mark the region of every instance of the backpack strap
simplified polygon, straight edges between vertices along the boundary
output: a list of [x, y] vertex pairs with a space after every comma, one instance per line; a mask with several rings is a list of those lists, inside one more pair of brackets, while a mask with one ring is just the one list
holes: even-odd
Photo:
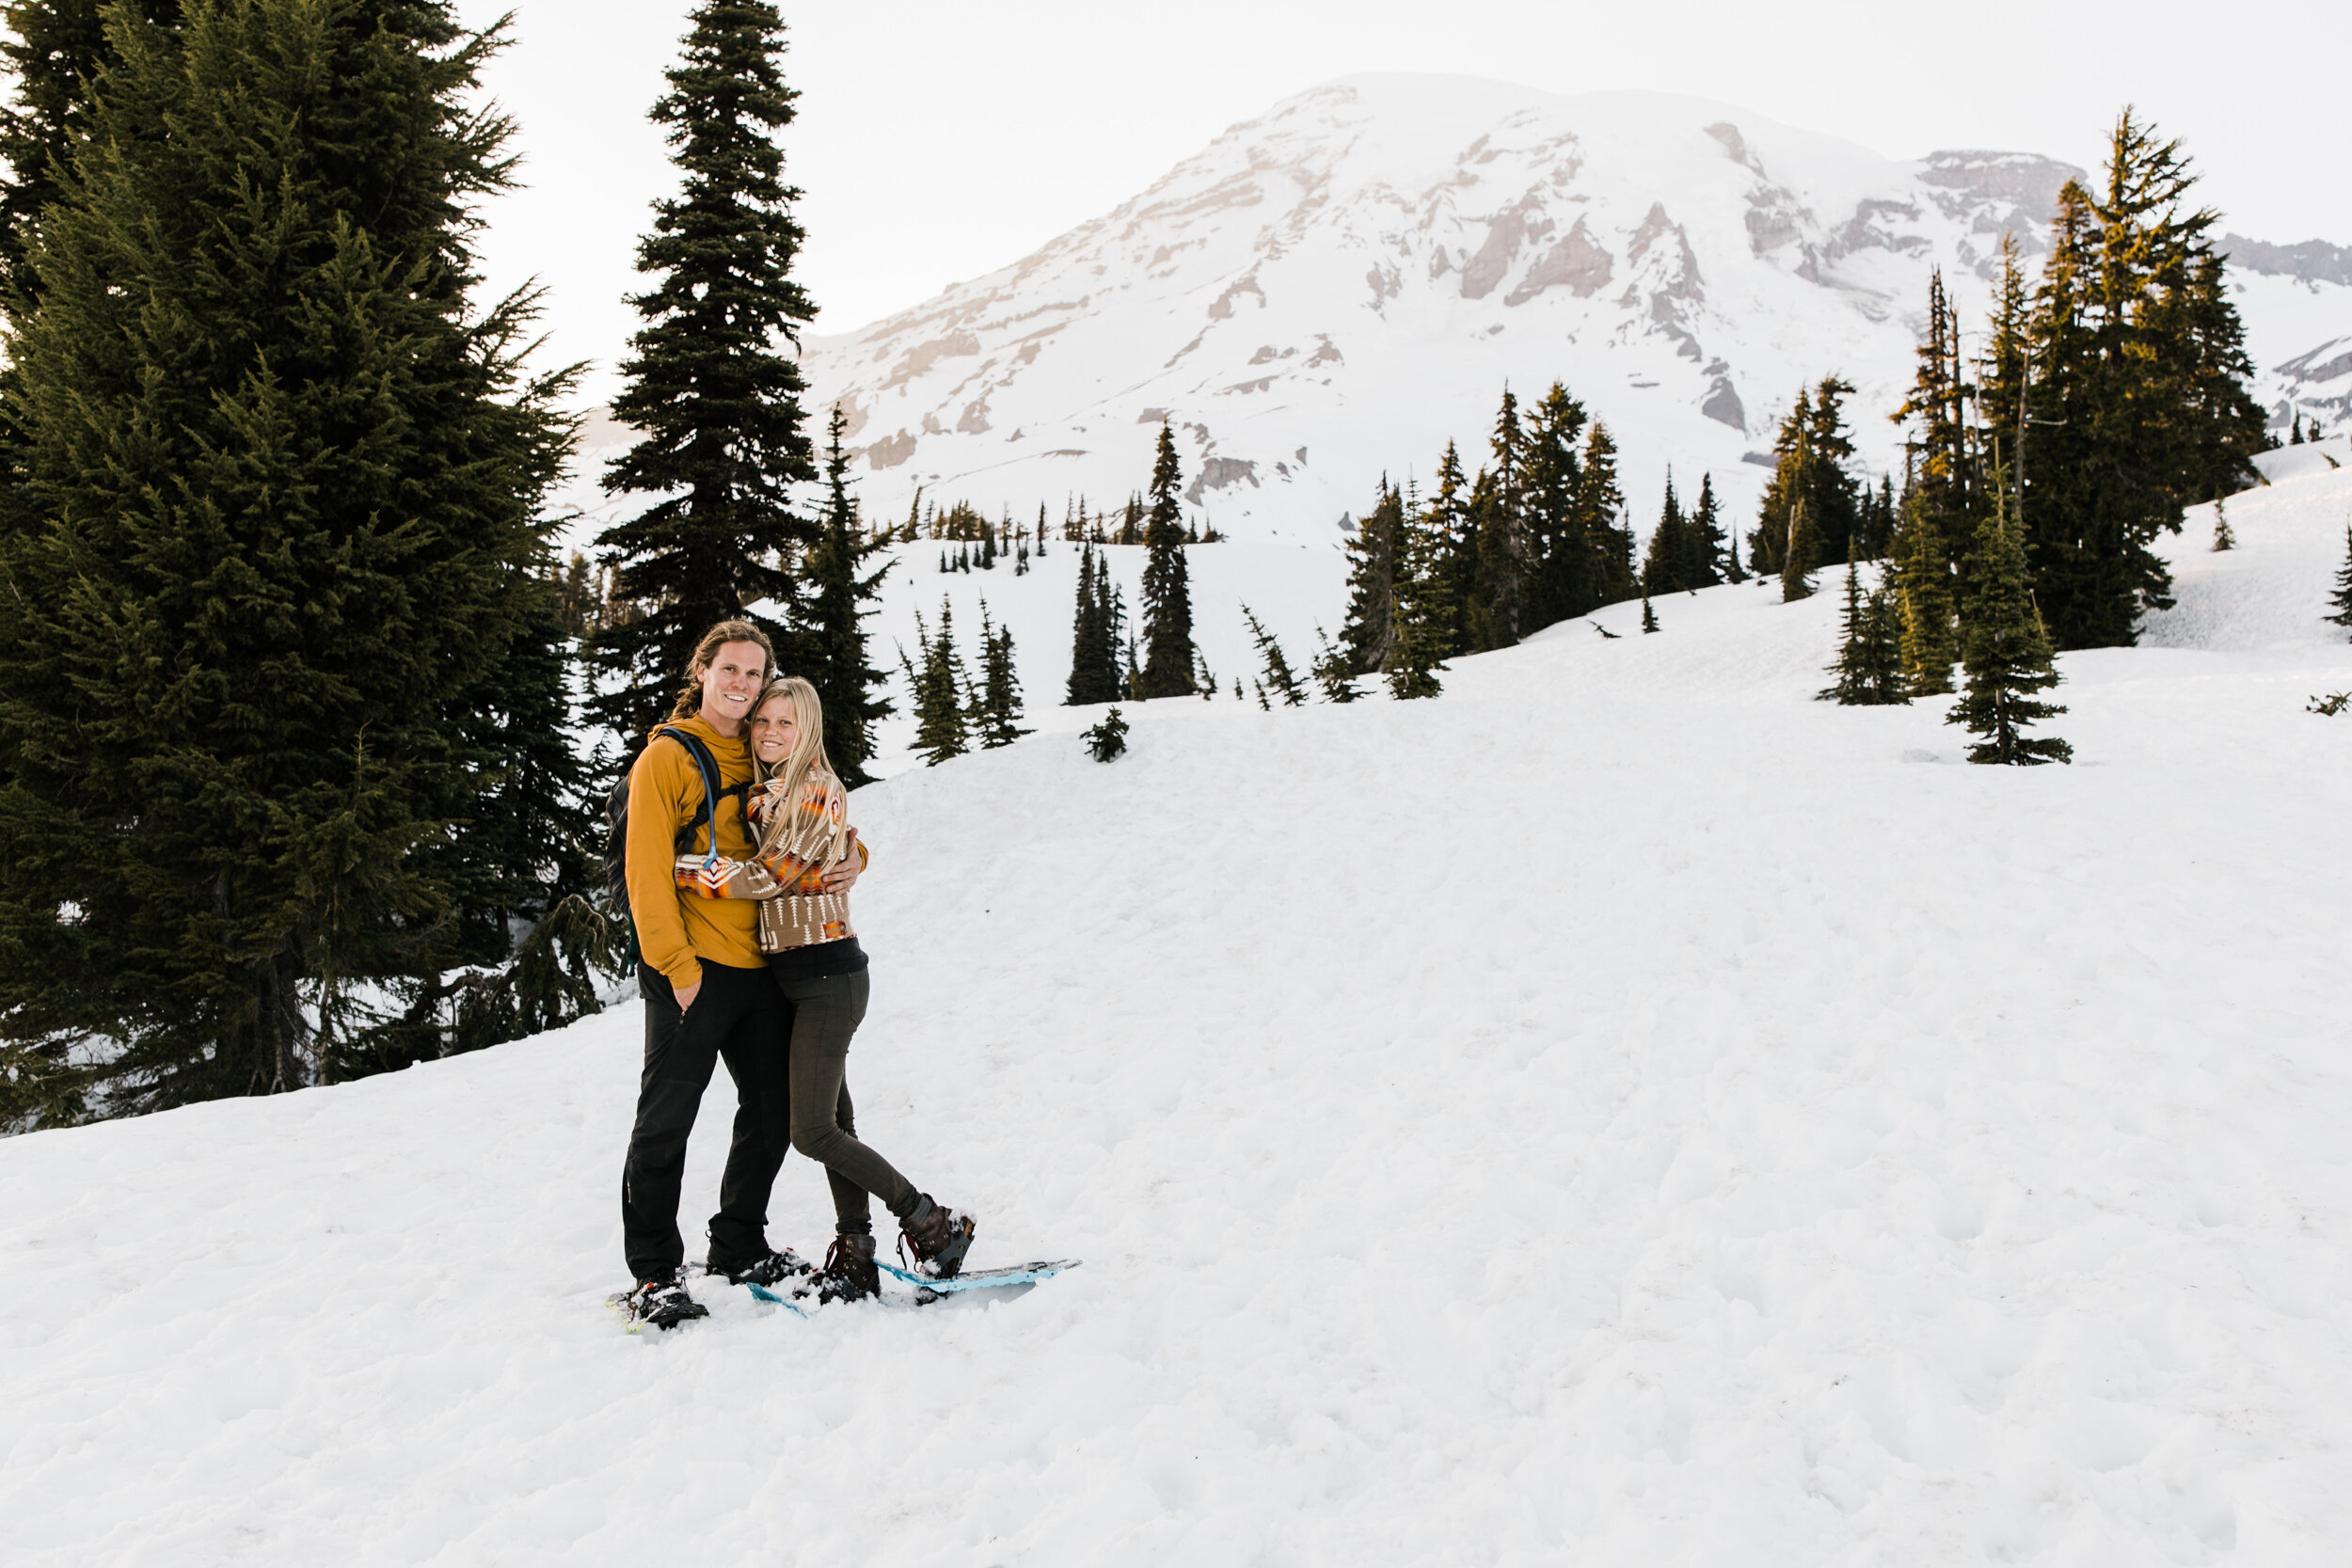
[[690, 734], [666, 725], [656, 729], [655, 737], [667, 736], [687, 750], [704, 782], [704, 798], [693, 816], [679, 831], [675, 841], [676, 853], [689, 853], [694, 830], [707, 822], [710, 826], [709, 842], [704, 863], [708, 866], [718, 861], [714, 802], [728, 795], [748, 799], [749, 782], [725, 787], [720, 784], [717, 764], [706, 746]]

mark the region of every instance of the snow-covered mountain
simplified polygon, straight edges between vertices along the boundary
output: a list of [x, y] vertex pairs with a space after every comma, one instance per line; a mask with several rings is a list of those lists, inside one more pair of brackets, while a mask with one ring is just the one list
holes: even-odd
[[[1968, 321], [1979, 321], [2001, 234], [2040, 257], [2055, 195], [2075, 167], [2026, 152], [1946, 151], [1899, 162], [1720, 103], [1636, 92], [1564, 97], [1478, 79], [1365, 74], [1314, 88], [1232, 129], [1134, 199], [1010, 265], [846, 337], [810, 340], [805, 361], [817, 397], [846, 407], [873, 516], [905, 505], [914, 487], [1026, 513], [1073, 493], [1115, 502], [1148, 478], [1152, 428], [1166, 418], [1179, 430], [1193, 503], [1229, 531], [1325, 535], [1344, 510], [1361, 510], [1382, 470], [1428, 473], [1449, 436], [1478, 457], [1504, 382], [1530, 395], [1560, 377], [1610, 424], [1626, 454], [1627, 488], [1642, 516], [1668, 463], [1692, 480], [1704, 468], [1740, 503], [1760, 488], [1772, 427], [1799, 388], [1834, 371], [1859, 386], [1851, 415], [1874, 467], [1896, 461], [1891, 411], [1909, 378], [1931, 268], [1942, 267]], [[2352, 253], [2321, 244], [2282, 247], [2232, 238], [2265, 402], [2352, 418]]]

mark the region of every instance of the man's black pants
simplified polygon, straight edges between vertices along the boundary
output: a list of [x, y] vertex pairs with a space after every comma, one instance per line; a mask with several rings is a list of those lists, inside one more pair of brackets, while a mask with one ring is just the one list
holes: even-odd
[[766, 968], [736, 969], [704, 960], [701, 990], [682, 1016], [668, 979], [650, 968], [640, 970], [647, 1037], [639, 1099], [624, 1172], [623, 1216], [628, 1264], [635, 1281], [666, 1277], [685, 1261], [677, 1216], [689, 1137], [716, 1061], [723, 1060], [736, 1085], [738, 1101], [731, 1146], [721, 1185], [719, 1212], [709, 1222], [711, 1249], [723, 1257], [750, 1260], [768, 1251], [764, 1227], [772, 1186], [789, 1144], [787, 1073], [791, 1011]]

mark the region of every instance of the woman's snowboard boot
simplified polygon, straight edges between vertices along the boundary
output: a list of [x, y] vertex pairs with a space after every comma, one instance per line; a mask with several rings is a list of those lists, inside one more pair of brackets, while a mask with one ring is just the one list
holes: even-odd
[[959, 1273], [976, 1231], [976, 1223], [970, 1215], [937, 1204], [928, 1194], [919, 1195], [915, 1208], [901, 1220], [901, 1258], [911, 1248], [915, 1259], [915, 1272], [933, 1278], [952, 1277]]
[[869, 1232], [845, 1232], [838, 1235], [828, 1253], [824, 1266], [812, 1277], [818, 1302], [851, 1301], [871, 1298], [879, 1294], [879, 1271], [875, 1262], [876, 1242]]

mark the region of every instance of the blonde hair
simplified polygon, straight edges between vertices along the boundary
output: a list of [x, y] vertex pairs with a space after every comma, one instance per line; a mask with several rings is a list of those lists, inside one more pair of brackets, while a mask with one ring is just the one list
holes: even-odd
[[701, 708], [703, 680], [719, 650], [727, 643], [741, 641], [754, 642], [762, 648], [764, 656], [763, 673], [772, 677], [775, 656], [772, 644], [767, 633], [748, 619], [735, 618], [718, 622], [703, 634], [691, 656], [684, 684], [670, 716], [671, 722], [693, 717]]
[[[771, 768], [752, 753], [755, 785], [781, 778], [782, 787], [773, 798], [777, 803], [762, 827], [760, 850], [771, 850], [790, 829], [802, 791], [814, 774], [821, 774], [833, 787], [838, 781], [824, 747], [821, 700], [813, 684], [799, 676], [771, 677], [750, 712], [754, 721], [772, 699], [789, 699], [796, 726], [795, 746], [781, 765]], [[836, 824], [827, 865], [839, 859], [845, 850], [846, 823]]]

